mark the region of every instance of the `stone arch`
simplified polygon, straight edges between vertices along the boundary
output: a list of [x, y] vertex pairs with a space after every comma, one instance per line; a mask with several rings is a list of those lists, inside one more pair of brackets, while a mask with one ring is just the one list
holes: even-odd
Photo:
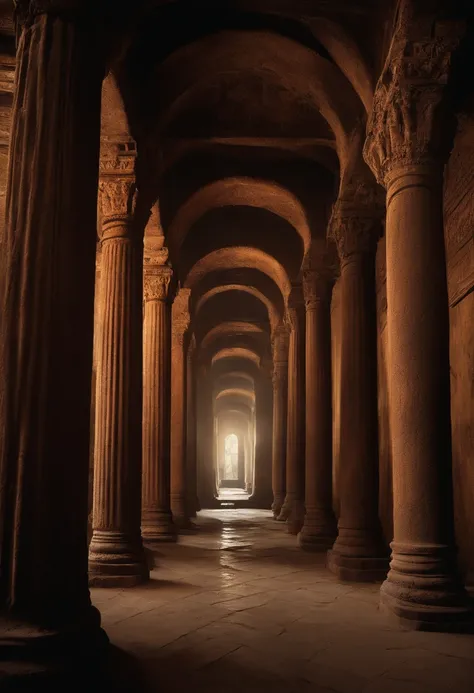
[[229, 347], [218, 350], [212, 357], [211, 362], [212, 365], [224, 359], [240, 359], [251, 362], [258, 368], [260, 368], [261, 360], [260, 355], [256, 352], [248, 348], [242, 347]]
[[[188, 109], [194, 96], [207, 84], [218, 81], [225, 75], [259, 73], [263, 79], [276, 83], [279, 88], [292, 94], [297, 102], [304, 102], [323, 116], [336, 138], [336, 144], [340, 159], [344, 160], [347, 137], [351, 131], [356, 117], [362, 110], [362, 104], [351, 84], [338, 67], [314, 51], [291, 39], [266, 31], [240, 31], [225, 30], [202, 38], [177, 50], [162, 63], [157, 72], [161, 105], [161, 120], [159, 127], [162, 132], [181, 110]], [[265, 66], [256, 70], [255, 65]]]
[[257, 269], [270, 277], [279, 288], [283, 297], [287, 298], [291, 290], [291, 282], [283, 266], [271, 256], [258, 249], [240, 246], [236, 246], [215, 250], [199, 260], [190, 271], [184, 281], [184, 285], [192, 290], [204, 276], [212, 271], [241, 268]]
[[270, 299], [265, 294], [255, 287], [242, 284], [228, 284], [215, 287], [207, 291], [199, 297], [194, 306], [194, 317], [197, 318], [201, 309], [205, 306], [208, 301], [217, 295], [231, 291], [241, 291], [250, 294], [262, 302], [267, 309], [271, 328], [273, 330], [276, 326], [281, 318], [280, 313]]
[[172, 221], [166, 234], [167, 243], [173, 257], [177, 257], [181, 246], [189, 231], [195, 222], [207, 212], [215, 208], [230, 206], [242, 206], [262, 208], [272, 212], [287, 221], [296, 231], [301, 238], [305, 254], [311, 242], [311, 233], [307, 218], [306, 213], [301, 203], [295, 195], [276, 183], [240, 176], [220, 180], [209, 184], [192, 194], [180, 208], [176, 216]]

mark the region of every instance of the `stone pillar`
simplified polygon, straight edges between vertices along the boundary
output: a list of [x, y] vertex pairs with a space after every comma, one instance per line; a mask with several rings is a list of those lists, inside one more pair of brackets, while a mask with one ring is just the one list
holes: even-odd
[[273, 499], [272, 509], [275, 520], [279, 517], [285, 497], [286, 487], [286, 457], [287, 423], [288, 387], [288, 332], [285, 326], [278, 326], [273, 337], [273, 442], [272, 465], [272, 477]]
[[299, 536], [300, 547], [309, 550], [326, 550], [332, 546], [337, 535], [335, 519], [332, 506], [332, 389], [331, 366], [331, 321], [330, 308], [332, 287], [334, 280], [323, 270], [310, 269], [305, 271], [303, 285], [306, 309], [306, 445], [305, 449], [306, 461], [305, 505], [306, 509], [303, 528]]
[[381, 226], [380, 218], [367, 207], [355, 208], [341, 199], [335, 206], [330, 224], [330, 233], [336, 242], [341, 264], [341, 379], [339, 489], [340, 509], [337, 540], [328, 555], [329, 567], [340, 579], [359, 581], [384, 579], [388, 567], [378, 515], [378, 440], [375, 284], [375, 253]]
[[290, 330], [288, 362], [288, 405], [287, 428], [286, 479], [286, 497], [278, 520], [287, 521], [288, 533], [297, 534], [303, 526], [304, 516], [305, 456], [305, 347], [305, 313], [302, 289], [300, 285], [293, 287], [288, 302], [288, 310], [287, 317]]
[[[171, 305], [169, 301], [169, 293], [172, 271], [170, 267], [164, 264], [167, 260], [168, 252], [166, 248], [148, 248], [150, 241], [145, 239], [144, 276], [143, 385], [143, 417], [142, 436], [143, 446], [142, 507], [142, 537], [148, 543], [176, 540], [176, 529], [172, 520], [170, 501], [170, 414], [171, 392]], [[162, 238], [152, 240], [153, 245], [164, 243]]]
[[212, 508], [215, 504], [213, 474], [212, 464], [213, 456], [212, 452], [213, 448], [213, 418], [212, 395], [212, 387], [209, 369], [202, 366], [199, 371], [198, 376], [197, 399], [198, 404], [197, 409], [197, 430], [198, 452], [198, 493], [200, 506], [203, 508]]
[[256, 430], [254, 482], [253, 494], [250, 499], [254, 507], [269, 509], [272, 503], [272, 444], [273, 394], [270, 365], [263, 364], [258, 378], [255, 383], [256, 393], [255, 409], [256, 413]]
[[134, 221], [135, 188], [134, 169], [135, 155], [129, 149], [113, 158], [103, 158], [101, 162], [102, 173], [99, 188], [102, 216], [100, 293], [101, 297], [101, 327], [98, 346], [93, 509], [93, 532], [89, 550], [89, 568], [90, 584], [97, 586], [133, 586], [147, 580], [149, 574], [141, 537], [142, 407], [143, 261], [143, 230]]
[[[3, 670], [8, 674], [9, 660], [28, 660], [29, 675], [37, 664], [44, 676], [46, 663], [83, 656], [108, 640], [100, 627], [100, 614], [91, 604], [87, 581], [87, 535], [89, 447], [98, 169], [99, 162], [101, 85], [104, 71], [94, 22], [75, 22], [73, 12], [64, 21], [60, 13], [42, 15], [39, 3], [23, 4], [17, 15], [19, 34], [7, 192], [5, 229], [2, 233], [1, 271], [0, 416], [0, 647]], [[25, 665], [15, 665], [17, 674]]]
[[255, 456], [255, 411], [252, 409], [248, 425], [248, 446], [249, 452], [246, 464], [245, 489], [248, 494], [252, 494], [253, 490], [254, 482]]
[[196, 381], [196, 343], [194, 334], [188, 349], [187, 360], [187, 445], [186, 472], [186, 479], [187, 499], [190, 517], [196, 517], [197, 512], [200, 508], [197, 493], [197, 429], [196, 406], [197, 402]]
[[[409, 40], [403, 33], [403, 23], [397, 30], [397, 41], [389, 57], [390, 78], [378, 84], [364, 155], [378, 179], [387, 189], [386, 249], [387, 255], [387, 320], [390, 380], [389, 384], [390, 424], [392, 441], [394, 517], [394, 533], [390, 571], [381, 589], [381, 602], [408, 627], [430, 630], [463, 630], [472, 626], [473, 612], [457, 571], [453, 519], [451, 455], [448, 300], [443, 222], [443, 165], [449, 149], [450, 120], [446, 116], [444, 86], [447, 81], [450, 58], [459, 37], [456, 26], [444, 23], [431, 30], [435, 39], [413, 41], [414, 26]], [[393, 131], [392, 122], [399, 122], [399, 130]]]
[[192, 527], [189, 517], [186, 495], [186, 487], [187, 393], [187, 376], [186, 339], [190, 320], [189, 313], [189, 306], [190, 290], [181, 288], [178, 292], [173, 304], [172, 315], [172, 369], [171, 410], [171, 507], [174, 521], [179, 530], [186, 530]]

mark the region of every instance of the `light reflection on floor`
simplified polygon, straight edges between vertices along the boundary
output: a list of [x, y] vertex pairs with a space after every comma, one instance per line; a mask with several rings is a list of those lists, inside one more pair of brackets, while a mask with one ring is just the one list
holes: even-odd
[[326, 569], [324, 556], [304, 554], [282, 524], [274, 522], [269, 511], [240, 509], [206, 511], [198, 514], [199, 532], [181, 537], [177, 545], [165, 545], [154, 552], [155, 567], [149, 585], [126, 590], [92, 590], [93, 601], [102, 613], [103, 624], [112, 642], [132, 657], [136, 672], [146, 680], [140, 688], [136, 680], [126, 689], [124, 682], [112, 691], [174, 693], [190, 690], [209, 693], [394, 693], [472, 693], [474, 677], [474, 637], [399, 631], [378, 609], [378, 585], [340, 584]]

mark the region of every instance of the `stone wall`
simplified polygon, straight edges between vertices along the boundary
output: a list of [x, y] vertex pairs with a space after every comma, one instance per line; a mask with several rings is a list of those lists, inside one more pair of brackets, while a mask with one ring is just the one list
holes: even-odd
[[469, 584], [474, 584], [474, 290], [474, 118], [464, 118], [461, 122], [452, 154], [445, 172], [445, 222], [450, 310], [451, 408], [453, 440], [453, 472], [456, 532], [461, 570]]

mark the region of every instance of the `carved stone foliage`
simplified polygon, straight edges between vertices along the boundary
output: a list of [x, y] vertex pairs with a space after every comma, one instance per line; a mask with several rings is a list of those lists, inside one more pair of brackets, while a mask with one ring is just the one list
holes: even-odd
[[274, 367], [278, 364], [287, 364], [288, 358], [288, 347], [289, 339], [288, 328], [283, 324], [279, 324], [273, 332], [271, 342]]
[[101, 179], [99, 183], [99, 198], [104, 222], [107, 223], [113, 221], [127, 220], [133, 217], [136, 200], [136, 193], [135, 180], [132, 178], [118, 178], [112, 177]]
[[432, 36], [425, 39], [413, 40], [416, 26], [416, 18], [408, 18], [401, 12], [398, 26], [394, 35], [384, 70], [377, 84], [372, 112], [367, 125], [367, 137], [364, 149], [364, 158], [380, 184], [386, 185], [390, 171], [409, 165], [429, 164], [448, 154], [451, 135], [444, 96], [444, 88], [448, 80], [452, 55], [463, 35], [464, 27], [458, 22], [433, 23]]
[[306, 310], [314, 309], [318, 303], [330, 300], [331, 292], [334, 281], [334, 277], [324, 270], [310, 269], [303, 270], [303, 290]]
[[346, 216], [340, 213], [336, 213], [331, 220], [331, 237], [335, 240], [337, 247], [341, 263], [356, 255], [371, 253], [375, 253], [377, 242], [380, 236], [381, 230], [381, 221], [372, 217], [365, 217], [356, 213], [350, 216]]
[[152, 268], [144, 271], [144, 297], [145, 301], [163, 301], [167, 299], [172, 275], [172, 269], [166, 266]]

